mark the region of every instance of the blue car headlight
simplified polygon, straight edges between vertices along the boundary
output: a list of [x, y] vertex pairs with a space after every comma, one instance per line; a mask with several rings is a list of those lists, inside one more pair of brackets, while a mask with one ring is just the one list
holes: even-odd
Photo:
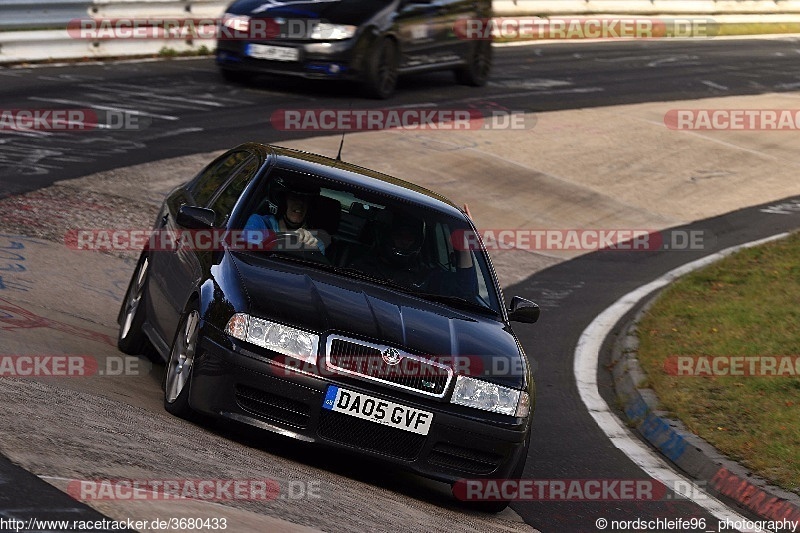
[[250, 316], [244, 313], [236, 313], [227, 323], [225, 332], [232, 337], [305, 362], [316, 364], [319, 341], [319, 336], [293, 327]]
[[325, 23], [316, 23], [313, 27], [310, 38], [316, 40], [342, 40], [351, 38], [355, 33], [357, 29], [357, 26], [349, 25], [344, 25]]
[[454, 392], [450, 403], [522, 418], [527, 417], [530, 412], [530, 398], [527, 392], [509, 388], [485, 381], [461, 375], [457, 377]]
[[249, 16], [241, 15], [237, 15], [226, 13], [223, 16], [221, 21], [223, 26], [240, 33], [246, 33], [249, 31], [251, 18]]

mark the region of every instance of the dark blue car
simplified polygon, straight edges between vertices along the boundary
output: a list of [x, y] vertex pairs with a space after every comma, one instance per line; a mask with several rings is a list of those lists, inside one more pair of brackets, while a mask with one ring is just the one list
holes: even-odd
[[[399, 465], [424, 476], [451, 483], [464, 479], [520, 478], [528, 454], [535, 387], [528, 361], [511, 327], [511, 321], [535, 322], [540, 312], [536, 305], [516, 296], [507, 308], [487, 253], [466, 213], [438, 194], [399, 179], [314, 154], [252, 143], [230, 150], [165, 198], [148, 247], [142, 252], [119, 314], [119, 348], [127, 354], [153, 350], [167, 364], [164, 406], [169, 412], [186, 418], [195, 411], [297, 439], [350, 450]], [[483, 502], [483, 508], [500, 511], [508, 502]]]
[[484, 86], [489, 76], [492, 59], [491, 41], [487, 39], [465, 39], [457, 29], [468, 20], [491, 18], [491, 0], [237, 0], [228, 7], [221, 22], [216, 61], [223, 75], [230, 80], [240, 80], [255, 72], [336, 80], [356, 80], [361, 82], [368, 97], [387, 98], [393, 94], [399, 75], [434, 70], [453, 70], [459, 83], [475, 86]]

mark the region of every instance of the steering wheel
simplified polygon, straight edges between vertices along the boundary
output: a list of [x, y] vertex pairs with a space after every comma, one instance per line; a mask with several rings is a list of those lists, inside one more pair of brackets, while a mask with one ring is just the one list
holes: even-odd
[[315, 246], [312, 248], [305, 245], [299, 241], [299, 235], [293, 231], [280, 231], [278, 232], [270, 232], [264, 240], [263, 244], [266, 250], [289, 252], [293, 254], [298, 254], [305, 259], [308, 259], [327, 264], [331, 264], [330, 260]]

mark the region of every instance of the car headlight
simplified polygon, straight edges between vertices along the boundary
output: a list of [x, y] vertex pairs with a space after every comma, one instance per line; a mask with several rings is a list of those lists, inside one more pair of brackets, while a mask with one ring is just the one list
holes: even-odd
[[469, 377], [460, 375], [456, 380], [455, 389], [450, 403], [452, 403], [474, 408], [522, 418], [527, 417], [530, 412], [530, 398], [527, 392], [517, 390]]
[[237, 339], [316, 365], [319, 336], [311, 333], [278, 323], [253, 317], [243, 313], [235, 313], [227, 324], [224, 332]]
[[318, 23], [314, 25], [311, 33], [310, 38], [316, 40], [339, 40], [351, 38], [356, 32], [357, 26], [349, 25], [344, 25], [325, 23]]
[[222, 18], [222, 24], [227, 27], [235, 31], [245, 33], [249, 31], [250, 21], [250, 17], [245, 15], [236, 15], [228, 13], [225, 13]]

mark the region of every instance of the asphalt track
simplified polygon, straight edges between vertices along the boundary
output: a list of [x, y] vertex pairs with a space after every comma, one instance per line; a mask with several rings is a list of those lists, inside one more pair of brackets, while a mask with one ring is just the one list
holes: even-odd
[[[6, 109], [88, 107], [101, 111], [111, 108], [133, 112], [143, 126], [139, 131], [92, 130], [79, 136], [69, 133], [19, 135], [0, 130], [0, 171], [4, 178], [0, 196], [34, 190], [58, 180], [82, 176], [93, 172], [194, 153], [222, 149], [250, 140], [269, 142], [307, 137], [310, 133], [277, 131], [268, 121], [275, 110], [293, 107], [385, 108], [388, 103], [352, 98], [353, 85], [261, 78], [246, 87], [223, 84], [210, 58], [181, 61], [138, 62], [72, 65], [64, 68], [0, 69], [0, 99]], [[678, 41], [537, 45], [496, 49], [494, 76], [488, 86], [478, 90], [453, 84], [450, 72], [416, 76], [401, 81], [400, 89], [388, 106], [469, 106], [482, 110], [498, 107], [529, 113], [646, 102], [681, 100], [719, 96], [790, 92], [800, 87], [799, 41], [794, 36], [779, 39]]]
[[[220, 83], [207, 60], [0, 70], [6, 81], [0, 91], [5, 108], [22, 108], [59, 100], [127, 108], [125, 98], [137, 103], [136, 112], [151, 119], [152, 128], [136, 132], [88, 132], [77, 140], [51, 135], [18, 136], [0, 132], [0, 167], [3, 177], [3, 196], [45, 187], [55, 181], [137, 163], [227, 147], [254, 137], [266, 142], [300, 136], [267, 128], [264, 120], [273, 110], [289, 106], [323, 107], [348, 105], [347, 89], [287, 82], [268, 82], [269, 89], [258, 86], [229, 88]], [[496, 101], [513, 110], [538, 111], [650, 101], [682, 100], [724, 94], [753, 94], [797, 90], [800, 73], [797, 58], [800, 42], [780, 40], [592, 44], [500, 49], [497, 53], [497, 69], [493, 85], [478, 91], [452, 86], [448, 75], [421, 76], [405, 82], [392, 105], [477, 103], [484, 106]], [[596, 252], [550, 267], [505, 290], [507, 295], [518, 294], [543, 304], [542, 318], [536, 326], [516, 328], [527, 351], [536, 360], [538, 392], [533, 441], [525, 476], [540, 479], [640, 479], [646, 476], [607, 440], [582, 405], [574, 384], [572, 357], [578, 336], [594, 317], [621, 296], [677, 266], [727, 247], [800, 227], [800, 213], [773, 213], [754, 207], [684, 226], [713, 236], [702, 251]], [[570, 502], [564, 501], [519, 502], [511, 506], [529, 524], [543, 531], [596, 531], [595, 519], [621, 520], [641, 518], [707, 518], [710, 530], [716, 530], [714, 519], [691, 501], [670, 497], [660, 501]], [[89, 509], [60, 502], [45, 509], [17, 487], [36, 487], [42, 483], [7, 463], [2, 470], [3, 481], [14, 491], [2, 490], [4, 516], [27, 514], [31, 507], [48, 516], [69, 516]], [[608, 375], [601, 369], [597, 375], [608, 403], [614, 405]], [[22, 496], [30, 504], [26, 507], [12, 499]], [[386, 105], [361, 101], [359, 105], [376, 107]]]

